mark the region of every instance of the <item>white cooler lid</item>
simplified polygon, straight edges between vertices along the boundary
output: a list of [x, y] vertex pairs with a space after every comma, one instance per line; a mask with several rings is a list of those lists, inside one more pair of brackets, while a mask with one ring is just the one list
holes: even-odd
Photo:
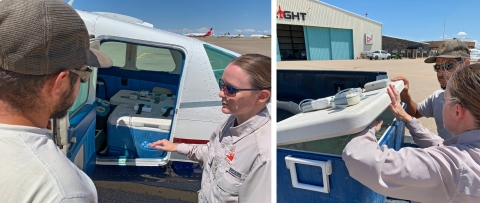
[[152, 106], [152, 112], [141, 112], [141, 114], [136, 114], [137, 111], [134, 110], [133, 105], [127, 104], [121, 104], [116, 107], [109, 117], [108, 121], [110, 125], [115, 125], [133, 127], [140, 127], [157, 128], [163, 130], [169, 131], [172, 121], [172, 116], [164, 117], [162, 116], [161, 107], [157, 106]]
[[[304, 113], [297, 114], [280, 122], [277, 123], [277, 145], [282, 145], [291, 144], [323, 139], [340, 136], [357, 133], [363, 130], [377, 118], [389, 105], [391, 101], [387, 92], [387, 88], [383, 88], [376, 90], [362, 93], [367, 97], [357, 104], [343, 109], [335, 109], [331, 108]], [[398, 81], [393, 83], [399, 93], [402, 91], [404, 87], [403, 81]]]

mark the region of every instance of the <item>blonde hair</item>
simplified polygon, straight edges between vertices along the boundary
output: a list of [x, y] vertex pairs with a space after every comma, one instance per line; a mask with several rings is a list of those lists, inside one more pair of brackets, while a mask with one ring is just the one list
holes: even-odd
[[263, 55], [257, 54], [247, 54], [236, 58], [232, 60], [231, 64], [239, 66], [243, 70], [250, 76], [249, 80], [252, 87], [261, 89], [270, 90], [271, 88], [271, 58]]
[[450, 79], [450, 84], [449, 89], [451, 96], [450, 102], [453, 104], [459, 104], [465, 107], [473, 116], [475, 120], [475, 125], [480, 128], [480, 97], [477, 95], [480, 95], [480, 64], [473, 64], [461, 68], [454, 72]]

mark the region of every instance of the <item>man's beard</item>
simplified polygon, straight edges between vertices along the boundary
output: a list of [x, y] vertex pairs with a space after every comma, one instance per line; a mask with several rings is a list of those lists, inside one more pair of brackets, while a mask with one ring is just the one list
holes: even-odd
[[72, 92], [73, 86], [62, 98], [59, 102], [59, 105], [56, 106], [55, 109], [50, 117], [50, 118], [59, 119], [65, 117], [67, 114], [69, 109], [73, 104], [75, 100], [75, 97], [73, 97], [73, 90]]
[[449, 81], [445, 78], [447, 77], [441, 76], [439, 77], [437, 77], [440, 84], [441, 89], [445, 90], [446, 88], [446, 83], [445, 86], [439, 81], [442, 79], [446, 81]]

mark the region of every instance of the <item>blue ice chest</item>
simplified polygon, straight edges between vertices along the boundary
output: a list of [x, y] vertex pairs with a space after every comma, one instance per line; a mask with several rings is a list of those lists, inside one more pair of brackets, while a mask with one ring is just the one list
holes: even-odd
[[[322, 146], [322, 145], [345, 144], [352, 139], [355, 135], [348, 135], [341, 137], [331, 138], [324, 141], [319, 140], [282, 146], [277, 147], [277, 202], [326, 202], [337, 203], [341, 202], [364, 203], [384, 203], [387, 197], [377, 193], [357, 181], [350, 176], [341, 155], [343, 148], [335, 149]], [[404, 124], [405, 123], [395, 120], [387, 108], [378, 118], [378, 120], [384, 120], [384, 125], [377, 135], [379, 146], [385, 145], [398, 151], [403, 146]], [[331, 153], [325, 152], [324, 149], [332, 151]]]
[[132, 108], [134, 106], [122, 104], [123, 105], [118, 105], [109, 117], [108, 126], [107, 142], [108, 148], [108, 156], [124, 156], [132, 158], [163, 158], [168, 154], [164, 151], [149, 148], [149, 144], [158, 140], [169, 139], [169, 127], [171, 120], [159, 118], [157, 118], [158, 112], [142, 112], [139, 114]]
[[133, 136], [135, 143], [136, 150], [138, 157], [143, 158], [161, 158], [165, 157], [167, 153], [164, 151], [158, 150], [150, 147], [149, 144], [156, 141], [164, 139], [168, 139], [169, 132], [160, 130], [150, 131], [152, 130], [147, 130], [135, 129], [134, 127], [133, 132]]
[[148, 146], [149, 143], [164, 139], [168, 139], [170, 133], [167, 131], [156, 129], [141, 127], [134, 127], [117, 125], [113, 125], [109, 123], [108, 126], [108, 136], [107, 140], [108, 146], [108, 156], [125, 156], [133, 158], [162, 158], [166, 156], [166, 152], [159, 150], [153, 149]]

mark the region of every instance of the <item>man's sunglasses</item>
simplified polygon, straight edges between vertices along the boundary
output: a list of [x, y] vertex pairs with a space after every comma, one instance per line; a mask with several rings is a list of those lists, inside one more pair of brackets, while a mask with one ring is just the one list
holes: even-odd
[[77, 69], [69, 70], [69, 71], [76, 74], [80, 77], [80, 81], [81, 83], [85, 83], [89, 80], [90, 76], [92, 73], [92, 69], [88, 66], [87, 65], [87, 70], [81, 71], [83, 70], [75, 70]]
[[435, 73], [436, 72], [437, 72], [441, 69], [446, 70], [444, 71], [448, 71], [454, 68], [458, 65], [462, 63], [462, 61], [452, 61], [450, 62], [445, 62], [447, 63], [436, 65], [438, 64], [433, 65]]
[[231, 96], [232, 97], [236, 96], [236, 93], [242, 91], [256, 91], [263, 90], [265, 89], [258, 88], [246, 89], [242, 89], [236, 88], [232, 86], [228, 85], [226, 85], [222, 79], [219, 79], [218, 85], [219, 84], [220, 91], [224, 91], [224, 92], [227, 96]]

